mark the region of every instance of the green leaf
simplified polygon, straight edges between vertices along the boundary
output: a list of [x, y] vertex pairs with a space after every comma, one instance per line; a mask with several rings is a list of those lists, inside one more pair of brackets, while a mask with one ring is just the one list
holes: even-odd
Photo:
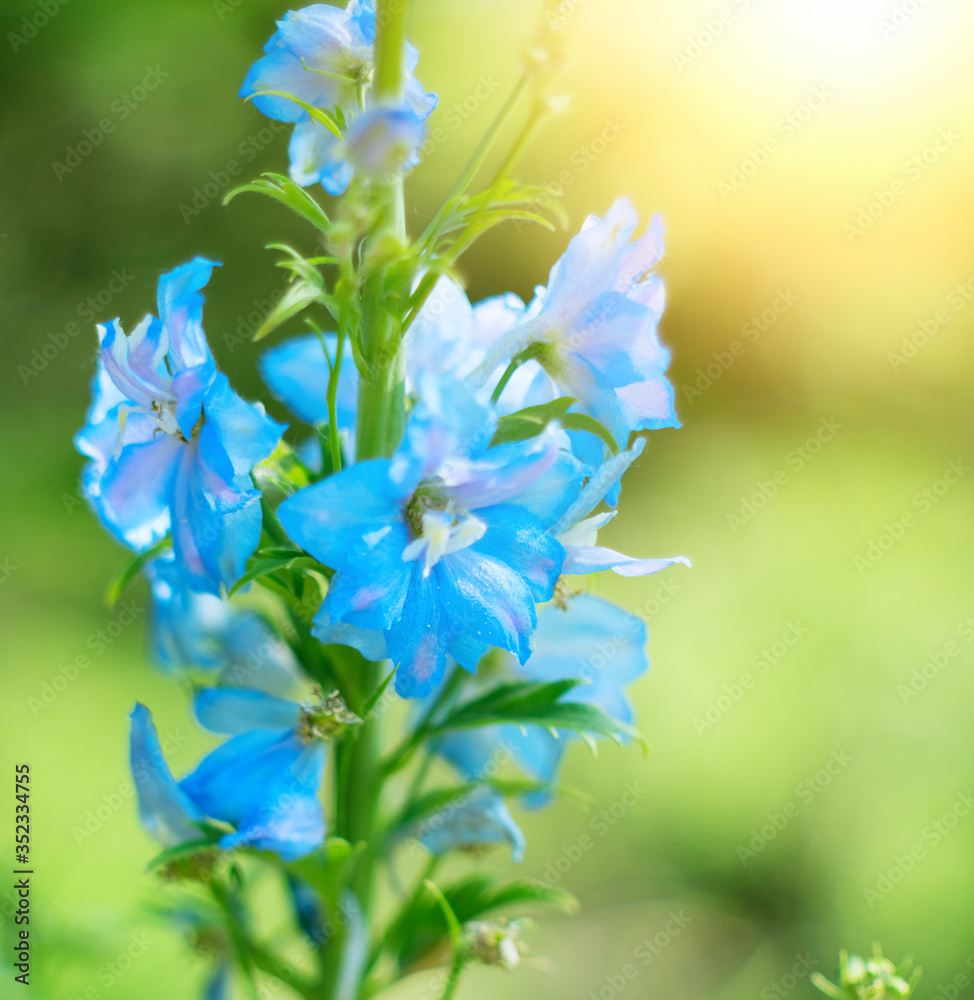
[[200, 829], [200, 837], [196, 839], [185, 841], [177, 845], [167, 848], [153, 857], [146, 867], [148, 872], [174, 861], [190, 858], [202, 850], [218, 848], [220, 839], [232, 828], [228, 826], [218, 826], [205, 820], [194, 824]]
[[393, 679], [396, 673], [396, 667], [394, 667], [380, 684], [376, 690], [366, 703], [363, 708], [361, 713], [363, 721], [367, 720], [370, 714], [379, 702], [387, 688], [389, 684]]
[[517, 682], [498, 686], [479, 698], [462, 705], [432, 729], [432, 733], [450, 730], [506, 723], [522, 725], [540, 725], [552, 730], [565, 729], [577, 732], [594, 751], [593, 736], [602, 736], [620, 744], [626, 739], [634, 740], [648, 750], [647, 742], [633, 727], [612, 718], [600, 708], [591, 704], [560, 701], [561, 697], [582, 682], [567, 679], [549, 683]]
[[114, 607], [124, 591], [131, 582], [147, 564], [156, 558], [172, 544], [168, 535], [164, 539], [144, 552], [137, 555], [127, 562], [110, 582], [106, 590], [105, 599], [109, 607]]
[[252, 336], [252, 341], [259, 341], [311, 304], [321, 299], [320, 290], [302, 279], [291, 284], [257, 331]]
[[266, 547], [255, 553], [255, 557], [266, 559], [293, 559], [298, 558], [304, 555], [303, 551], [297, 548], [283, 547]]
[[300, 553], [296, 553], [292, 555], [274, 557], [260, 560], [255, 564], [234, 584], [229, 593], [231, 597], [245, 586], [264, 577], [285, 569], [298, 568], [317, 569], [321, 567], [317, 561]]
[[328, 112], [314, 106], [291, 94], [281, 91], [268, 90], [249, 95], [245, 100], [250, 100], [256, 97], [267, 96], [282, 97], [295, 103], [305, 111], [313, 120], [327, 128], [339, 139], [344, 138], [335, 117]]
[[278, 266], [304, 281], [319, 291], [322, 301], [331, 306], [324, 279], [312, 260], [306, 258], [296, 250], [286, 244], [278, 243], [267, 244], [267, 249], [279, 250], [287, 254], [289, 259], [278, 261]]
[[549, 423], [555, 420], [563, 421], [568, 409], [578, 400], [567, 396], [558, 398], [547, 403], [529, 407], [499, 418], [495, 434], [491, 442], [491, 446], [500, 444], [526, 440], [541, 433]]
[[446, 921], [453, 951], [457, 953], [460, 949], [462, 938], [462, 927], [452, 907], [442, 891], [431, 879], [425, 879], [424, 884], [438, 905]]
[[560, 418], [563, 427], [567, 430], [585, 431], [598, 437], [606, 444], [610, 451], [614, 455], [619, 453], [619, 448], [611, 432], [597, 419], [587, 414], [581, 413], [567, 412]]
[[309, 222], [325, 235], [331, 232], [332, 225], [327, 215], [310, 194], [286, 176], [274, 173], [264, 173], [261, 178], [240, 186], [227, 193], [222, 202], [227, 206], [238, 194], [251, 192], [265, 195], [281, 203]]
[[[577, 909], [577, 902], [572, 895], [561, 889], [548, 887], [544, 883], [525, 880], [515, 880], [499, 884], [494, 882], [494, 876], [487, 874], [472, 874], [448, 886], [440, 886], [444, 900], [460, 924], [479, 918], [498, 908], [521, 904], [525, 905], [548, 904], [572, 912]], [[449, 927], [440, 903], [429, 894], [421, 894], [406, 911], [400, 914], [389, 933], [388, 940], [391, 950], [396, 952], [400, 969], [405, 969], [449, 938]]]

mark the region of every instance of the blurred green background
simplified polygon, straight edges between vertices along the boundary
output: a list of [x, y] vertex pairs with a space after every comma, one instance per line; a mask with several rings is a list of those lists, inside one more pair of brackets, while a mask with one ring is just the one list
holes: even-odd
[[[599, 589], [648, 620], [653, 668], [634, 693], [652, 755], [606, 746], [595, 760], [573, 747], [567, 777], [595, 798], [592, 814], [569, 803], [522, 817], [530, 845], [522, 872], [567, 886], [584, 902], [578, 917], [544, 917], [529, 939], [538, 961], [509, 980], [488, 969], [472, 975], [461, 995], [548, 998], [809, 998], [808, 966], [832, 973], [838, 948], [913, 951], [926, 970], [921, 995], [955, 1000], [974, 980], [974, 687], [972, 455], [974, 82], [971, 5], [905, 0], [683, 0], [565, 0], [577, 16], [565, 86], [573, 102], [522, 162], [522, 178], [562, 187], [571, 231], [622, 193], [668, 225], [666, 336], [684, 429], [652, 434], [606, 542], [642, 555], [690, 554], [696, 565], [643, 581], [600, 580]], [[206, 326], [220, 364], [244, 395], [260, 394], [248, 333], [280, 279], [264, 243], [282, 239], [309, 250], [307, 233], [278, 207], [251, 197], [220, 207], [234, 162], [244, 177], [285, 164], [287, 140], [234, 94], [284, 6], [267, 0], [169, 0], [165, 3], [3, 0], [0, 46], [0, 281], [2, 285], [2, 548], [3, 768], [25, 759], [34, 769], [35, 998], [147, 1000], [193, 996], [205, 969], [148, 910], [157, 889], [142, 870], [154, 850], [125, 797], [127, 714], [136, 698], [153, 706], [177, 773], [190, 769], [207, 742], [188, 717], [182, 694], [147, 665], [139, 591], [131, 626], [103, 605], [104, 582], [124, 559], [76, 497], [80, 461], [70, 443], [86, 406], [95, 342], [93, 321], [120, 315], [127, 328], [153, 306], [157, 274], [201, 252], [224, 262], [207, 292]], [[423, 227], [515, 80], [539, 5], [518, 0], [415, 0], [411, 36], [422, 52], [418, 78], [441, 99], [431, 123], [441, 136], [407, 185], [411, 227]], [[484, 240], [462, 265], [472, 299], [542, 283], [570, 233], [506, 227]], [[114, 974], [135, 933], [148, 933], [144, 956]], [[401, 997], [434, 996], [420, 974]], [[0, 910], [9, 929], [9, 877], [2, 879]], [[13, 788], [1, 802], [6, 846]], [[70, 663], [83, 652], [92, 665], [72, 678]], [[0, 996], [20, 995], [5, 967]]]

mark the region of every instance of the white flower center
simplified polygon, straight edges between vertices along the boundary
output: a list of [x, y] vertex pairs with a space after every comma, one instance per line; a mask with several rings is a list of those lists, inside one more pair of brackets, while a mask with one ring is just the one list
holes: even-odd
[[428, 576], [431, 570], [443, 556], [464, 549], [477, 541], [486, 533], [486, 523], [472, 515], [453, 515], [443, 511], [427, 510], [422, 514], [422, 532], [403, 550], [402, 559], [407, 562], [422, 559], [424, 564], [423, 575]]

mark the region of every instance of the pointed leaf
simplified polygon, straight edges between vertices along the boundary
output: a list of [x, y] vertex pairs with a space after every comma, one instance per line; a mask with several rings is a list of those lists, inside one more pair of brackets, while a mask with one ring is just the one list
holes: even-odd
[[302, 279], [289, 286], [259, 329], [254, 333], [252, 340], [259, 341], [275, 330], [282, 324], [321, 298], [319, 290]]
[[597, 419], [587, 414], [581, 413], [567, 412], [560, 419], [562, 426], [567, 430], [584, 431], [599, 437], [607, 446], [613, 455], [618, 454], [620, 449], [611, 432]]
[[145, 566], [171, 546], [171, 542], [168, 534], [164, 539], [145, 551], [136, 555], [125, 564], [111, 581], [106, 591], [105, 599], [109, 607], [114, 607], [126, 588]]
[[339, 139], [343, 138], [342, 133], [334, 116], [328, 112], [314, 106], [291, 94], [282, 91], [268, 90], [249, 95], [245, 100], [251, 100], [256, 97], [267, 96], [276, 96], [292, 101], [308, 114], [313, 120], [327, 128]]
[[647, 742], [633, 727], [612, 718], [600, 708], [591, 704], [558, 700], [566, 693], [581, 683], [577, 680], [565, 680], [551, 683], [536, 683], [524, 682], [502, 685], [493, 689], [485, 695], [461, 706], [430, 731], [435, 732], [507, 723], [522, 725], [539, 725], [557, 730], [566, 728], [584, 737], [602, 736], [618, 743], [630, 738], [648, 750]]
[[227, 193], [222, 204], [227, 205], [239, 194], [249, 192], [263, 194], [276, 200], [307, 220], [321, 232], [326, 235], [331, 232], [332, 226], [330, 220], [321, 207], [309, 193], [286, 176], [273, 173], [265, 173], [262, 178], [240, 186]]
[[493, 445], [526, 440], [539, 434], [554, 420], [563, 421], [568, 409], [578, 400], [567, 396], [558, 398], [547, 403], [525, 408], [509, 415], [501, 416], [498, 420], [497, 429], [491, 443]]
[[229, 593], [231, 597], [245, 586], [262, 578], [285, 569], [296, 568], [318, 569], [320, 566], [315, 559], [299, 554], [292, 556], [274, 557], [258, 561], [234, 584]]

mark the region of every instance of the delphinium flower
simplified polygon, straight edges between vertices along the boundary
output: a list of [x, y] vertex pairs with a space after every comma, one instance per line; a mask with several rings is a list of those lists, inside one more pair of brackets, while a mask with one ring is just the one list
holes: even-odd
[[78, 449], [91, 460], [84, 471], [82, 488], [100, 519], [122, 542], [141, 552], [171, 534], [177, 567], [188, 586], [213, 593], [236, 582], [259, 539], [261, 520], [259, 496], [248, 477], [253, 467], [274, 450], [285, 427], [268, 418], [262, 405], [247, 403], [233, 392], [225, 375], [217, 370], [202, 329], [203, 288], [210, 278], [214, 262], [199, 258], [160, 277], [158, 296], [159, 318], [149, 315], [127, 336], [117, 320], [98, 326], [101, 347], [87, 424], [75, 438]]
[[[650, 271], [662, 257], [662, 223], [655, 216], [644, 236], [630, 243], [638, 221], [634, 207], [625, 199], [617, 200], [603, 219], [590, 216], [551, 271], [549, 281], [515, 324], [498, 325], [498, 335], [471, 377], [479, 383], [497, 382], [500, 367], [511, 361], [535, 361], [540, 368], [532, 389], [535, 395], [567, 395], [579, 400], [578, 408], [599, 420], [610, 430], [620, 448], [626, 446], [631, 431], [678, 426], [673, 390], [665, 376], [670, 354], [661, 344], [656, 331], [664, 303], [662, 280]], [[575, 434], [572, 439], [578, 454], [594, 465], [600, 457], [600, 445], [591, 435]]]
[[[253, 65], [240, 91], [240, 97], [251, 98], [261, 112], [276, 120], [296, 123], [289, 148], [292, 180], [305, 187], [320, 182], [329, 194], [338, 195], [346, 190], [357, 168], [367, 172], [388, 173], [410, 164], [421, 136], [421, 124], [436, 107], [436, 96], [425, 92], [413, 75], [419, 56], [414, 47], [406, 45], [402, 107], [371, 106], [371, 89], [374, 71], [375, 6], [372, 0], [354, 0], [344, 9], [320, 3], [289, 13], [277, 23], [278, 29], [264, 47], [265, 56]], [[342, 137], [315, 119], [302, 104], [334, 115], [341, 123], [350, 123]]]
[[257, 611], [213, 594], [194, 591], [184, 585], [172, 557], [162, 557], [152, 561], [144, 570], [149, 582], [152, 599], [151, 649], [156, 662], [165, 672], [175, 676], [199, 675], [210, 683], [259, 689], [271, 694], [286, 695], [294, 685], [299, 672], [299, 665], [291, 649], [283, 639]]
[[326, 826], [318, 794], [323, 777], [326, 743], [337, 725], [345, 725], [345, 717], [337, 719], [326, 706], [304, 705], [255, 691], [228, 689], [203, 689], [195, 699], [196, 716], [206, 728], [232, 737], [207, 755], [194, 771], [177, 784], [165, 762], [149, 711], [139, 704], [132, 714], [132, 762], [143, 823], [154, 837], [169, 846], [200, 837], [199, 823], [207, 817], [235, 827], [218, 841], [225, 848], [247, 845], [278, 852], [285, 861], [301, 857], [321, 844]]
[[277, 512], [290, 537], [336, 573], [317, 623], [326, 628], [338, 623], [383, 632], [388, 652], [397, 665], [396, 690], [404, 696], [424, 695], [441, 679], [448, 653], [472, 672], [489, 645], [511, 651], [522, 661], [529, 656], [529, 638], [536, 621], [535, 602], [550, 600], [564, 557], [564, 548], [519, 501], [519, 496], [546, 474], [558, 457], [554, 435], [545, 433], [531, 440], [489, 447], [497, 423], [493, 412], [465, 383], [446, 381], [427, 385], [427, 393], [410, 418], [404, 442], [392, 458], [363, 461], [286, 499]]
[[[505, 844], [519, 862], [527, 845], [507, 802], [515, 794], [536, 805], [554, 795], [563, 748], [573, 739], [637, 739], [626, 689], [648, 668], [645, 622], [586, 590], [585, 578], [608, 569], [624, 577], [654, 573], [684, 558], [646, 559], [599, 545], [624, 474], [645, 446], [633, 432], [678, 424], [657, 328], [663, 308], [660, 221], [635, 241], [636, 213], [624, 199], [584, 225], [529, 306], [510, 293], [471, 304], [457, 278], [458, 259], [480, 234], [505, 219], [535, 216], [537, 187], [511, 177], [510, 168], [549, 103], [548, 82], [561, 57], [561, 38], [547, 22], [521, 82], [421, 236], [407, 233], [402, 176], [417, 160], [425, 122], [437, 102], [414, 78], [418, 54], [403, 41], [409, 4], [351, 0], [346, 8], [318, 4], [285, 14], [240, 91], [269, 117], [292, 124], [289, 179], [271, 173], [239, 189], [271, 196], [315, 227], [314, 257], [280, 245], [291, 284], [255, 335], [258, 340], [302, 314], [313, 332], [271, 347], [259, 362], [267, 386], [318, 435], [300, 445], [280, 444], [283, 427], [237, 396], [214, 362], [202, 331], [203, 290], [215, 265], [201, 258], [161, 278], [158, 310], [127, 337], [117, 322], [103, 326], [94, 399], [77, 445], [88, 457], [85, 490], [106, 526], [139, 553], [120, 580], [144, 570], [153, 594], [153, 647], [159, 665], [193, 688], [196, 719], [225, 739], [179, 782], [171, 774], [148, 708], [132, 712], [131, 755], [143, 824], [167, 849], [159, 860], [163, 876], [204, 883], [220, 937], [208, 990], [216, 998], [241, 985], [260, 993], [262, 974], [284, 967], [281, 949], [301, 931], [307, 956], [286, 980], [300, 997], [376, 995], [451, 948], [453, 962], [443, 995], [454, 996], [460, 974], [473, 960], [512, 969], [522, 958], [517, 922], [484, 919], [502, 903], [570, 902], [561, 889], [480, 872], [431, 882], [441, 857]], [[377, 932], [376, 909], [396, 846], [412, 836], [434, 855], [395, 915]], [[485, 190], [475, 184], [520, 96], [534, 93], [525, 131]], [[265, 898], [266, 872], [285, 893], [294, 919], [257, 933], [249, 909]], [[316, 182], [343, 199], [325, 211], [305, 188]], [[385, 713], [391, 678], [413, 711]], [[496, 771], [511, 759], [525, 773], [514, 781]], [[445, 788], [437, 754], [459, 772]], [[386, 738], [400, 720], [401, 739]]]

